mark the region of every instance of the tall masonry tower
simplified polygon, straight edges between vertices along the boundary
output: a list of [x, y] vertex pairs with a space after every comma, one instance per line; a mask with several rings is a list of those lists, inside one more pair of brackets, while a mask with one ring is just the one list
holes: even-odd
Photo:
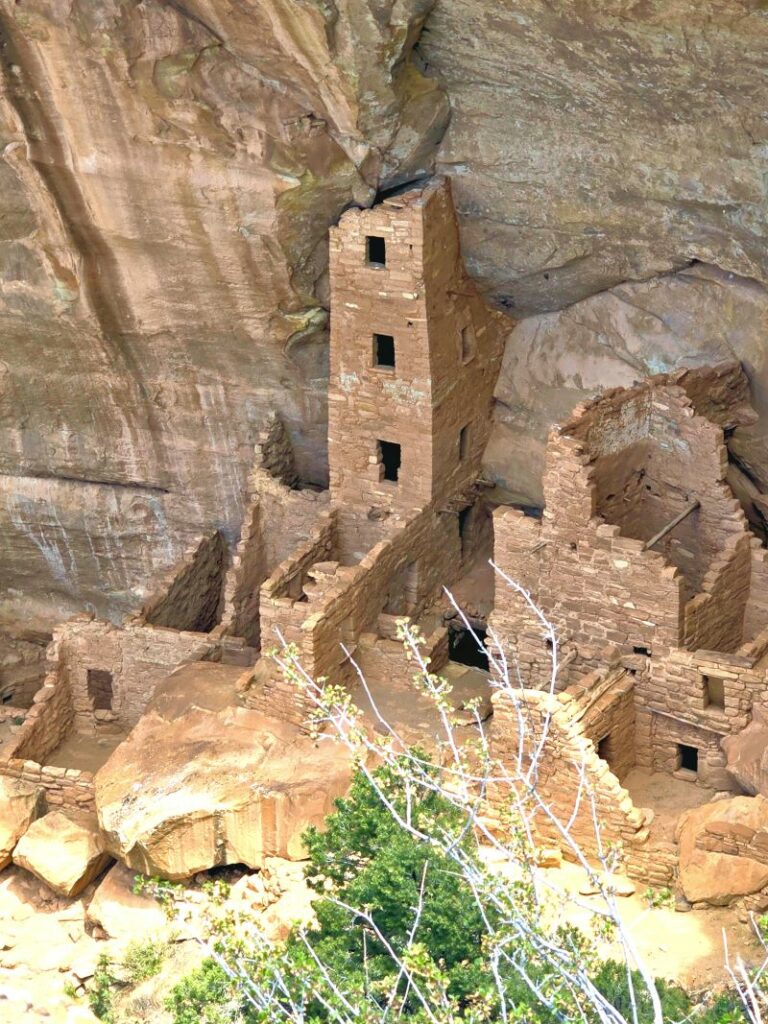
[[366, 210], [348, 210], [330, 233], [330, 263], [332, 312], [329, 399], [329, 450], [331, 501], [338, 511], [343, 547], [345, 530], [355, 535], [358, 549], [382, 536], [393, 523], [431, 505], [436, 507], [467, 490], [480, 473], [481, 457], [489, 435], [492, 398], [503, 341], [503, 317], [489, 309], [464, 271], [449, 183], [438, 179], [422, 188], [414, 188]]

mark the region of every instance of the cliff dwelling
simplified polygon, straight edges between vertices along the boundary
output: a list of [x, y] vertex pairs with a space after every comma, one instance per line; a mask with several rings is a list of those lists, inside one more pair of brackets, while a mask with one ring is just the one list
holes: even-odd
[[[288, 430], [275, 412], [265, 421], [256, 448], [241, 536], [232, 554], [219, 530], [201, 537], [122, 626], [81, 615], [55, 631], [40, 689], [21, 686], [0, 711], [7, 728], [0, 754], [0, 773], [42, 785], [51, 807], [96, 810], [111, 852], [135, 869], [176, 879], [226, 862], [259, 865], [268, 854], [295, 855], [302, 826], [320, 821], [347, 783], [349, 764], [310, 735], [311, 701], [285, 675], [269, 652], [290, 644], [306, 674], [348, 688], [375, 729], [373, 706], [407, 742], [431, 743], [434, 711], [412, 689], [413, 665], [404, 657], [397, 626], [404, 618], [419, 629], [431, 670], [446, 676], [456, 712], [476, 701], [498, 760], [516, 756], [521, 706], [532, 731], [548, 728], [539, 787], [574, 827], [587, 852], [595, 853], [590, 810], [577, 802], [585, 777], [599, 812], [605, 841], [621, 843], [630, 875], [651, 884], [672, 885], [678, 869], [677, 818], [717, 794], [745, 792], [744, 771], [734, 771], [727, 745], [746, 730], [768, 689], [768, 555], [727, 482], [727, 435], [754, 419], [746, 375], [732, 362], [651, 377], [583, 404], [551, 431], [546, 449], [543, 510], [510, 506], [482, 475], [505, 331], [503, 318], [485, 304], [463, 266], [449, 184], [435, 180], [384, 199], [369, 209], [350, 208], [330, 232], [331, 319], [327, 490], [301, 480]], [[493, 688], [501, 651], [523, 680], [516, 705]], [[552, 631], [533, 613], [520, 588], [535, 601]], [[491, 562], [519, 586], [508, 586]], [[555, 840], [541, 821], [542, 841]], [[183, 809], [172, 800], [183, 789]]]

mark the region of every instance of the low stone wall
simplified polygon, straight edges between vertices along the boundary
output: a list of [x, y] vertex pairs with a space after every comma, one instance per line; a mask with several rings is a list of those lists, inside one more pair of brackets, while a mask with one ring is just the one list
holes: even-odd
[[[33, 705], [26, 713], [25, 720], [12, 742], [5, 748], [5, 758], [33, 762], [42, 765], [46, 759], [64, 740], [72, 728], [74, 715], [71, 690], [61, 670], [61, 666], [54, 663], [45, 678], [43, 685], [35, 695]], [[52, 658], [52, 648], [49, 652]]]
[[93, 775], [84, 771], [42, 765], [30, 760], [11, 759], [0, 762], [0, 775], [14, 779], [20, 779], [33, 785], [42, 787], [45, 791], [47, 804], [52, 808], [61, 807], [76, 810], [95, 811]]
[[195, 547], [188, 551], [150, 598], [145, 602], [138, 616], [133, 619], [133, 623], [196, 632], [210, 632], [218, 622], [222, 610], [224, 573], [227, 559], [226, 546], [222, 535], [217, 531], [210, 536], [201, 539]]

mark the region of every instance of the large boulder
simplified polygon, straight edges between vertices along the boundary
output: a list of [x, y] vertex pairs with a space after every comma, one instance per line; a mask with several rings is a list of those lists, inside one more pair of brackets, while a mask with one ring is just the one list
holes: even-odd
[[134, 892], [135, 872], [118, 863], [112, 866], [99, 884], [87, 909], [87, 920], [92, 924], [100, 927], [109, 938], [128, 942], [133, 939], [143, 939], [148, 935], [156, 936], [167, 929], [169, 922], [163, 909], [154, 898]]
[[257, 869], [271, 854], [292, 859], [304, 857], [301, 834], [311, 824], [320, 824], [332, 809], [333, 800], [345, 792], [351, 776], [351, 762], [347, 750], [330, 741], [317, 744], [294, 727], [238, 706], [235, 687], [241, 668], [200, 662], [183, 666], [161, 684], [142, 719], [95, 777], [97, 812], [111, 852], [130, 867], [147, 874], [178, 880], [217, 865], [241, 863]]
[[754, 703], [751, 722], [738, 733], [725, 737], [721, 742], [727, 758], [726, 769], [743, 789], [752, 794], [768, 794], [768, 706]]
[[680, 848], [679, 865], [680, 884], [688, 901], [692, 903], [703, 902], [718, 906], [729, 904], [740, 897], [757, 892], [768, 886], [768, 801], [762, 797], [739, 796], [702, 805], [685, 813], [678, 824], [677, 833]]
[[68, 897], [76, 896], [107, 867], [111, 859], [99, 830], [95, 815], [84, 812], [65, 812], [56, 810], [33, 822], [16, 847], [13, 857], [14, 863], [32, 873], [58, 894]]
[[19, 781], [0, 776], [0, 871], [11, 862], [13, 850], [18, 842], [33, 822], [45, 812], [44, 789]]

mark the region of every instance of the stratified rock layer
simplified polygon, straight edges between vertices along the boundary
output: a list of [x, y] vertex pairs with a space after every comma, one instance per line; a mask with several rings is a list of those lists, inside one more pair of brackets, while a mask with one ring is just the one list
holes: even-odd
[[[69, 4], [0, 0], [0, 330], [0, 577], [5, 588], [2, 619], [49, 624], [87, 606], [116, 619], [138, 604], [155, 569], [172, 563], [199, 533], [219, 526], [230, 540], [242, 518], [242, 492], [258, 425], [275, 406], [288, 424], [303, 479], [324, 482], [328, 227], [349, 203], [371, 203], [377, 190], [441, 169], [453, 179], [467, 264], [498, 304], [517, 316], [555, 309], [626, 280], [645, 279], [701, 259], [727, 271], [766, 280], [766, 248], [766, 12], [751, 0], [663, 0], [655, 4], [474, 0], [336, 0], [335, 4], [205, 0], [181, 3], [74, 0]], [[529, 500], [535, 499], [539, 473], [518, 456], [563, 412], [564, 392], [521, 387], [511, 456], [493, 446], [492, 468]], [[579, 338], [564, 330], [557, 351], [581, 375]], [[681, 326], [679, 359], [698, 359], [698, 337]], [[652, 363], [651, 352], [639, 343], [635, 369]], [[727, 308], [733, 287], [724, 281], [719, 292]], [[602, 348], [623, 347], [609, 330]]]
[[97, 814], [111, 852], [126, 864], [144, 873], [177, 880], [217, 865], [240, 863], [259, 868], [269, 855], [295, 859], [305, 856], [300, 836], [310, 824], [320, 825], [332, 808], [333, 801], [347, 790], [352, 768], [345, 750], [331, 741], [316, 744], [295, 728], [235, 705], [235, 681], [243, 669], [203, 662], [183, 666], [160, 685], [143, 718], [95, 777]]

